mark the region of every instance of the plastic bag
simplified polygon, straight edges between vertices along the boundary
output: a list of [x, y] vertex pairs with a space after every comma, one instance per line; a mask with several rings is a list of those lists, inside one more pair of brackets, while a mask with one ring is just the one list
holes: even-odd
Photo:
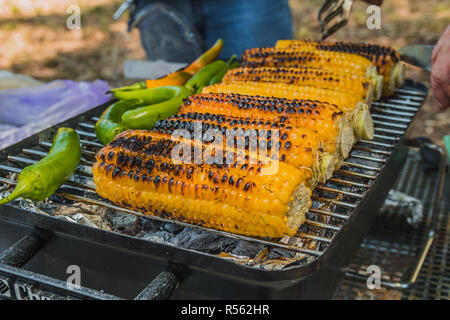
[[99, 80], [92, 82], [77, 82], [69, 80], [57, 80], [47, 84], [34, 87], [13, 89], [0, 91], [0, 149], [10, 145], [44, 129], [66, 120], [97, 106], [107, 102], [111, 97], [105, 93], [109, 90], [109, 86], [105, 81]]

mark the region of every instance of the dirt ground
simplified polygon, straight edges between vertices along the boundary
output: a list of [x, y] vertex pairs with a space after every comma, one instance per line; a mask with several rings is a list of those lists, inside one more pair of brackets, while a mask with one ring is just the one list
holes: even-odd
[[[113, 21], [112, 15], [122, 1], [118, 0], [0, 0], [0, 44], [0, 68], [27, 75], [46, 81], [61, 78], [80, 80], [92, 80], [100, 78], [108, 81], [112, 87], [125, 83], [122, 74], [122, 64], [125, 59], [145, 59], [145, 54], [141, 47], [137, 30], [130, 33], [126, 32], [126, 14], [118, 21]], [[334, 35], [332, 39], [347, 40], [359, 40], [387, 44], [397, 48], [407, 44], [418, 43], [435, 43], [445, 28], [450, 22], [450, 0], [385, 0], [381, 12], [381, 30], [371, 30], [366, 27], [367, 13], [367, 4], [355, 0], [349, 24]], [[450, 109], [444, 112], [439, 112], [431, 92], [411, 131], [412, 136], [427, 136], [442, 145], [442, 136], [450, 133]], [[294, 22], [295, 34], [297, 38], [317, 38], [318, 33], [317, 12], [323, 0], [290, 0]], [[81, 30], [70, 30], [66, 27], [67, 7], [75, 4], [81, 8]], [[407, 73], [410, 78], [429, 84], [429, 74], [409, 67]]]

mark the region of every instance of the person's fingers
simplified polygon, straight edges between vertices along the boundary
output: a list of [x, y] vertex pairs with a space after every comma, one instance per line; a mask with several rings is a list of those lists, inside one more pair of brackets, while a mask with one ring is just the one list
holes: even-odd
[[432, 51], [431, 59], [432, 65], [436, 62], [436, 60], [439, 55], [440, 50], [441, 46], [439, 45], [439, 41], [435, 46]]
[[438, 102], [439, 108], [443, 110], [449, 107], [450, 107], [450, 85], [446, 84], [441, 84], [436, 78], [432, 76], [431, 79], [431, 84], [435, 97]]

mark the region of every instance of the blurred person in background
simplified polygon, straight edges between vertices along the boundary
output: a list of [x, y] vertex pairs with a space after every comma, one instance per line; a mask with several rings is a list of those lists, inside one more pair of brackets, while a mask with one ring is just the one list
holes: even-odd
[[[224, 40], [225, 45], [219, 58], [226, 59], [233, 54], [240, 54], [248, 48], [273, 46], [278, 39], [293, 39], [292, 21], [289, 0], [166, 0], [162, 1], [154, 0], [134, 0], [135, 5], [130, 14], [129, 29], [136, 27], [140, 30], [141, 41], [148, 59], [153, 60], [161, 59], [173, 62], [191, 62], [219, 38]], [[450, 107], [450, 25], [444, 33], [433, 51], [432, 62], [431, 84], [440, 108], [444, 109]], [[384, 0], [361, 0], [367, 3], [380, 6]]]
[[[288, 0], [158, 0], [134, 0], [135, 5], [130, 14], [129, 29], [135, 27], [139, 28], [141, 40], [148, 59], [153, 60], [162, 59], [173, 62], [190, 62], [200, 55], [205, 49], [213, 45], [218, 38], [223, 38], [225, 45], [219, 58], [226, 59], [235, 54], [239, 55], [248, 48], [273, 46], [278, 39], [293, 39], [292, 18]], [[362, 0], [370, 4], [381, 5], [384, 0]]]

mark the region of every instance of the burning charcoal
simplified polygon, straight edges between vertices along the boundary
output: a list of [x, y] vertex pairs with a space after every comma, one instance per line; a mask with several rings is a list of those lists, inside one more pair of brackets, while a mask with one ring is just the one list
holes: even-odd
[[264, 246], [262, 245], [254, 244], [244, 241], [238, 241], [236, 246], [232, 251], [233, 254], [238, 255], [254, 257], [255, 256], [262, 250]]
[[170, 232], [168, 233], [176, 234], [180, 232], [184, 229], [184, 227], [171, 223], [167, 223], [162, 226], [162, 230], [165, 231]]
[[91, 227], [96, 227], [98, 226], [94, 223], [84, 215], [80, 213], [78, 213], [70, 217], [78, 223], [90, 226]]
[[167, 223], [157, 221], [150, 219], [141, 217], [140, 219], [141, 221], [141, 226], [143, 231], [147, 233], [149, 232], [153, 232], [158, 231], [163, 229], [163, 226]]
[[105, 215], [105, 219], [111, 226], [112, 230], [130, 235], [136, 235], [141, 229], [141, 221], [138, 216], [130, 214], [120, 212], [113, 210], [108, 210]]
[[189, 249], [197, 250], [206, 252], [211, 253], [218, 253], [222, 251], [227, 251], [235, 245], [235, 240], [226, 238], [219, 237], [219, 236], [207, 233], [195, 231], [189, 228], [185, 228], [178, 236], [179, 244]]
[[64, 204], [68, 205], [76, 203], [75, 201], [67, 199], [58, 195], [52, 194], [49, 198], [50, 201], [55, 202], [60, 204]]
[[159, 231], [160, 232], [150, 233], [142, 232], [138, 235], [137, 236], [143, 239], [155, 242], [166, 243], [171, 243], [173, 240], [173, 236], [167, 232]]
[[294, 257], [296, 253], [294, 252], [289, 251], [280, 249], [273, 249], [270, 253], [268, 257], [268, 260], [281, 258], [285, 257], [292, 258]]

